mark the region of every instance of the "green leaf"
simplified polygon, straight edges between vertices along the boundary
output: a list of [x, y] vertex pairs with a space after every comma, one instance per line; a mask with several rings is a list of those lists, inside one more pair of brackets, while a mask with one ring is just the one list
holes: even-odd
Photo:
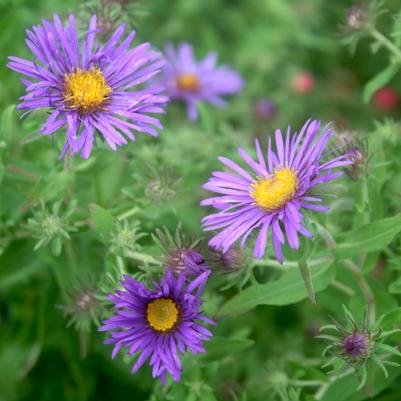
[[27, 240], [21, 240], [19, 241], [13, 241], [11, 245], [7, 247], [4, 253], [0, 257], [0, 289], [5, 289], [14, 285], [29, 281], [30, 276], [43, 269], [47, 266], [39, 260], [32, 250], [32, 243]]
[[306, 261], [305, 261], [300, 260], [298, 264], [300, 273], [304, 281], [308, 294], [310, 300], [312, 304], [316, 304], [316, 300], [311, 275], [311, 273]]
[[[340, 378], [329, 384], [324, 394], [320, 399], [320, 401], [359, 401], [367, 399], [368, 397], [365, 389], [357, 390], [359, 384], [358, 377], [353, 370], [349, 375]], [[376, 374], [373, 378], [373, 385], [370, 387], [373, 393], [371, 396], [379, 394], [381, 392], [391, 384], [401, 373], [400, 369], [390, 368], [388, 370], [389, 374], [389, 378], [385, 380], [383, 374]]]
[[397, 307], [388, 312], [380, 317], [380, 318], [375, 325], [376, 330], [380, 329], [384, 331], [391, 330], [398, 326], [401, 320], [401, 307]]
[[399, 277], [399, 278], [392, 282], [389, 287], [389, 292], [393, 294], [400, 294], [401, 292], [401, 277]]
[[[218, 318], [244, 313], [254, 308], [259, 305], [284, 305], [296, 303], [304, 299], [308, 296], [303, 279], [298, 269], [293, 268], [284, 272], [278, 280], [262, 284], [253, 285], [236, 295], [223, 305], [218, 314]], [[333, 278], [335, 272], [331, 267], [332, 261], [328, 261], [316, 266], [311, 267], [311, 277], [315, 293], [325, 289]]]
[[99, 233], [103, 239], [107, 239], [109, 232], [113, 229], [114, 225], [114, 220], [113, 216], [110, 211], [98, 205], [94, 204], [90, 204], [89, 206], [91, 217], [96, 229]]
[[364, 226], [346, 233], [338, 238], [337, 241], [338, 246], [332, 250], [337, 256], [344, 257], [349, 257], [356, 254], [367, 253], [374, 251], [380, 250], [387, 246], [391, 241], [401, 230], [401, 214], [398, 215], [374, 221]]
[[214, 360], [219, 360], [224, 357], [228, 355], [242, 351], [254, 345], [254, 341], [250, 339], [236, 339], [226, 338], [215, 336], [212, 340], [205, 345], [206, 353], [201, 357], [209, 361]]
[[13, 129], [13, 125], [14, 117], [15, 105], [11, 105], [4, 109], [4, 110], [1, 116], [0, 125], [0, 141], [4, 141], [7, 146], [11, 141], [12, 139]]
[[384, 86], [394, 77], [399, 70], [401, 66], [398, 62], [393, 64], [391, 64], [385, 69], [372, 78], [365, 86], [363, 93], [363, 99], [365, 103], [368, 103], [375, 91]]

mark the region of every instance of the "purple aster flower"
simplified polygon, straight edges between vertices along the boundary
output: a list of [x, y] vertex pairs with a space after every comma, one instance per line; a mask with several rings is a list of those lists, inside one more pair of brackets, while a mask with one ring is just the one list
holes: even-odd
[[325, 152], [328, 141], [335, 134], [327, 127], [320, 132], [320, 122], [307, 120], [300, 132], [292, 135], [289, 126], [284, 140], [280, 129], [275, 132], [276, 151], [272, 150], [271, 137], [268, 144], [267, 158], [264, 157], [260, 144], [256, 139], [257, 162], [240, 147], [238, 152], [251, 170], [251, 174], [234, 162], [224, 157], [218, 159], [232, 171], [216, 171], [203, 187], [218, 194], [201, 202], [203, 206], [212, 206], [220, 211], [203, 218], [203, 224], [205, 231], [224, 229], [209, 241], [209, 245], [225, 252], [241, 237], [243, 247], [248, 237], [254, 230], [259, 229], [254, 252], [255, 258], [263, 258], [266, 246], [268, 234], [270, 230], [274, 249], [280, 264], [283, 260], [282, 246], [285, 242], [285, 235], [291, 248], [298, 249], [299, 245], [298, 233], [307, 237], [313, 236], [302, 224], [304, 210], [327, 211], [329, 208], [319, 205], [323, 198], [311, 195], [311, 191], [315, 186], [335, 179], [343, 174], [343, 172], [334, 172], [335, 168], [351, 164], [347, 152], [330, 159], [333, 151]]
[[117, 290], [114, 295], [108, 296], [114, 303], [117, 310], [113, 316], [103, 322], [100, 331], [109, 331], [111, 337], [104, 342], [108, 344], [114, 344], [112, 359], [122, 347], [126, 348], [129, 356], [140, 353], [131, 371], [134, 373], [150, 358], [149, 364], [152, 368], [152, 377], [159, 377], [164, 384], [167, 371], [175, 381], [179, 381], [182, 368], [179, 356], [179, 352], [183, 354], [188, 350], [194, 354], [206, 352], [201, 342], [211, 339], [212, 333], [198, 323], [202, 321], [214, 325], [215, 323], [201, 314], [200, 309], [201, 305], [200, 296], [210, 272], [204, 272], [185, 287], [185, 276], [182, 272], [176, 279], [170, 269], [160, 281], [160, 284], [154, 282], [154, 290], [148, 289], [141, 283], [128, 276], [121, 282], [126, 290]]
[[15, 57], [10, 57], [8, 67], [29, 78], [21, 80], [26, 87], [26, 95], [21, 97], [22, 102], [16, 108], [30, 111], [48, 107], [52, 112], [40, 130], [43, 135], [51, 135], [66, 125], [66, 141], [61, 158], [70, 150], [72, 155], [79, 153], [84, 158], [88, 158], [91, 152], [96, 133], [115, 151], [116, 147], [127, 144], [127, 140], [123, 135], [134, 141], [135, 137], [132, 131], [144, 132], [154, 136], [158, 135], [155, 128], [163, 128], [158, 120], [147, 113], [163, 113], [162, 107], [168, 98], [159, 95], [165, 88], [161, 86], [142, 89], [138, 87], [159, 72], [163, 63], [158, 52], [151, 50], [150, 44], [145, 43], [129, 49], [131, 43], [135, 36], [135, 32], [131, 32], [124, 40], [120, 41], [125, 29], [124, 25], [119, 26], [112, 36], [103, 46], [96, 42], [96, 15], [91, 18], [88, 30], [83, 39], [79, 41], [73, 14], [69, 18], [69, 24], [64, 28], [58, 16], [54, 14], [54, 22], [43, 20], [43, 24], [28, 30], [26, 42], [34, 56], [34, 60], [30, 61]]
[[226, 101], [221, 97], [224, 95], [229, 95], [240, 91], [243, 83], [239, 74], [227, 66], [216, 66], [217, 55], [214, 51], [207, 56], [201, 61], [197, 62], [194, 57], [192, 46], [186, 42], [179, 45], [177, 51], [170, 43], [165, 48], [166, 63], [163, 68], [165, 85], [167, 86], [168, 95], [172, 98], [183, 100], [187, 106], [188, 116], [191, 121], [195, 121], [198, 117], [197, 104], [202, 101], [206, 102], [219, 106], [226, 106]]

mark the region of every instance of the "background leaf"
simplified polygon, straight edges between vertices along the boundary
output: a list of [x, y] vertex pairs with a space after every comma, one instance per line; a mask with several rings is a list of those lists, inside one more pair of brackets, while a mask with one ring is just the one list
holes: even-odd
[[401, 230], [401, 214], [374, 221], [364, 226], [339, 236], [337, 240], [338, 246], [332, 250], [338, 257], [347, 257], [361, 253], [367, 253], [381, 249], [387, 246], [391, 241]]

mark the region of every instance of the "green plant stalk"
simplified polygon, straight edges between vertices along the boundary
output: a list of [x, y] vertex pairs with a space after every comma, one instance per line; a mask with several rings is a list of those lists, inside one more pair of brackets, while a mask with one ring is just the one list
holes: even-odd
[[334, 280], [331, 281], [330, 285], [338, 290], [351, 297], [355, 295], [355, 291], [351, 288], [339, 281], [334, 279]]
[[371, 27], [369, 30], [370, 35], [376, 40], [389, 50], [393, 55], [397, 57], [397, 58], [401, 63], [401, 50], [390, 40], [374, 27]]
[[364, 298], [369, 308], [369, 313], [368, 317], [370, 325], [373, 325], [376, 319], [376, 307], [375, 298], [374, 294], [366, 280], [362, 271], [351, 259], [346, 259], [342, 261], [344, 265], [350, 272], [352, 272], [362, 292]]
[[[252, 267], [259, 266], [264, 266], [273, 268], [281, 271], [285, 271], [286, 269], [293, 268], [297, 268], [298, 266], [298, 262], [292, 261], [286, 261], [281, 264], [277, 261], [272, 259], [264, 259], [262, 260], [255, 260], [253, 263]], [[319, 265], [325, 262], [326, 262], [330, 261], [334, 259], [332, 256], [326, 255], [309, 261], [308, 264], [310, 267]]]

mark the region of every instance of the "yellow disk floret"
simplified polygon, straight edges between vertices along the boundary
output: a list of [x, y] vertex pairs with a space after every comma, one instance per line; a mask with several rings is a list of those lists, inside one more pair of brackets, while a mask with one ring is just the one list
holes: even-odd
[[177, 77], [176, 84], [178, 90], [185, 92], [197, 92], [199, 89], [199, 80], [197, 75], [195, 74], [182, 74]]
[[256, 202], [254, 203], [264, 210], [273, 211], [278, 209], [285, 205], [285, 203], [293, 198], [298, 188], [298, 178], [295, 170], [291, 168], [284, 168], [274, 171], [274, 174], [266, 177], [260, 177], [257, 182], [251, 185], [250, 190], [250, 194]]
[[157, 331], [161, 332], [165, 332], [173, 328], [176, 323], [177, 323], [179, 314], [179, 309], [172, 299], [159, 298], [149, 303], [147, 307], [147, 320], [150, 326]]
[[101, 70], [94, 68], [86, 71], [78, 68], [74, 71], [65, 75], [65, 80], [64, 99], [69, 108], [77, 109], [82, 113], [92, 112], [100, 108], [103, 103], [107, 100], [112, 90], [107, 84], [103, 74]]

